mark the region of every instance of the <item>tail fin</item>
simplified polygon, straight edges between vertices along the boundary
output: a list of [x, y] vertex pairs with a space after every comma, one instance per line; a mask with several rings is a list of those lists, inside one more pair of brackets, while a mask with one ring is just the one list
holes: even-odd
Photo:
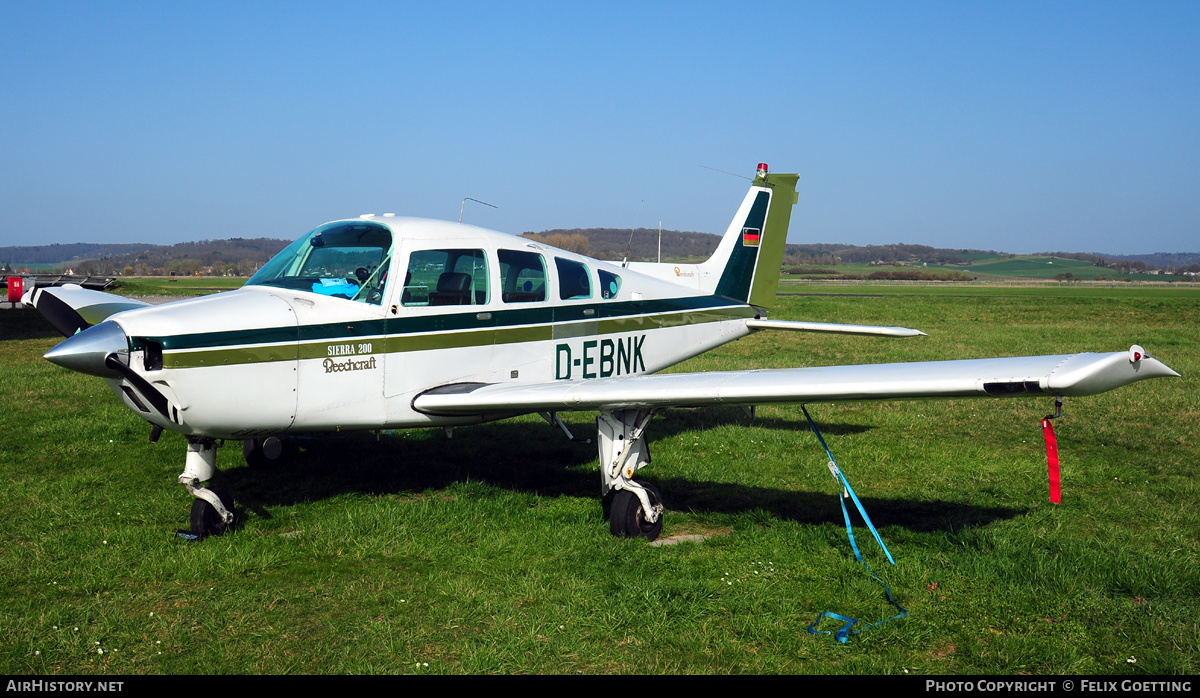
[[760, 164], [758, 174], [728, 229], [711, 258], [700, 265], [700, 277], [705, 290], [719, 296], [765, 308], [773, 307], [790, 220], [791, 208], [797, 201], [796, 186], [798, 174], [768, 174], [766, 164]]

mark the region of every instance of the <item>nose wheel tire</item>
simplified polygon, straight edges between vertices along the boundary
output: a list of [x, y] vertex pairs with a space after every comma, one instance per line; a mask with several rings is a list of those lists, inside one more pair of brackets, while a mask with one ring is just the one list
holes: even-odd
[[[616, 537], [640, 537], [652, 541], [656, 539], [662, 530], [663, 518], [661, 514], [655, 522], [648, 522], [639, 498], [629, 490], [616, 490], [609, 511], [610, 532]], [[638, 481], [647, 492], [652, 506], [662, 505], [661, 493], [653, 485]]]
[[[196, 498], [193, 502], [190, 515], [191, 533], [200, 538], [220, 535], [233, 525], [227, 524], [213, 506], [202, 498]], [[216, 494], [225, 508], [233, 512], [233, 498], [224, 490], [217, 487], [209, 487], [211, 491]]]

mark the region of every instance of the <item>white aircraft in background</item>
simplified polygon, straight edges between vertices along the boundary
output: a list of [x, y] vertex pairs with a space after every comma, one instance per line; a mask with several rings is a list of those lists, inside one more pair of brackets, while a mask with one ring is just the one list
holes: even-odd
[[699, 264], [612, 263], [557, 249], [532, 240], [452, 222], [373, 215], [323, 224], [283, 250], [237, 290], [154, 306], [73, 286], [37, 289], [29, 299], [67, 338], [44, 356], [59, 366], [102, 377], [126, 406], [153, 425], [152, 441], [165, 429], [184, 434], [189, 445], [180, 481], [195, 498], [190, 519], [194, 536], [221, 534], [233, 521], [233, 500], [202, 485], [214, 476], [217, 440], [242, 440], [247, 461], [278, 457], [286, 435], [474, 424], [537, 412], [572, 436], [558, 417], [559, 411], [596, 410], [602, 494], [616, 489], [609, 508], [612, 533], [654, 539], [662, 528], [662, 497], [654, 486], [632, 479], [650, 461], [645, 428], [655, 413], [669, 407], [935, 398], [1092, 395], [1147, 378], [1179, 375], [1137, 346], [1113, 353], [654, 375], [667, 367], [756, 331], [772, 329], [902, 337], [924, 334], [907, 328], [779, 321], [766, 318], [773, 306], [798, 174], [773, 174], [761, 163], [752, 185], [712, 258]]

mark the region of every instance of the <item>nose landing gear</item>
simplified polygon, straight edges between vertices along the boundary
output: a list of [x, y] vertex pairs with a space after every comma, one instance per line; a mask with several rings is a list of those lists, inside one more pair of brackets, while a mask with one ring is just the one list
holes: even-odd
[[215, 456], [216, 444], [214, 439], [189, 437], [185, 469], [178, 479], [195, 499], [192, 506], [190, 518], [191, 531], [180, 531], [178, 535], [189, 540], [200, 540], [206, 536], [222, 534], [234, 524], [235, 520], [232, 497], [220, 488], [206, 488], [200, 484], [209, 480], [215, 475]]

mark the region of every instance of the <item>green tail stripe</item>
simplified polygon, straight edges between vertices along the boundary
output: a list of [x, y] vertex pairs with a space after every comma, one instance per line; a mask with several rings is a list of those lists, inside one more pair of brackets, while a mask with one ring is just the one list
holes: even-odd
[[[742, 235], [739, 230], [738, 238], [715, 290], [716, 295], [740, 302], [746, 302], [750, 295], [751, 285], [760, 251], [758, 246], [747, 247], [743, 243]], [[768, 203], [771, 197], [768, 192], [760, 191], [741, 227], [762, 230], [768, 211]]]

